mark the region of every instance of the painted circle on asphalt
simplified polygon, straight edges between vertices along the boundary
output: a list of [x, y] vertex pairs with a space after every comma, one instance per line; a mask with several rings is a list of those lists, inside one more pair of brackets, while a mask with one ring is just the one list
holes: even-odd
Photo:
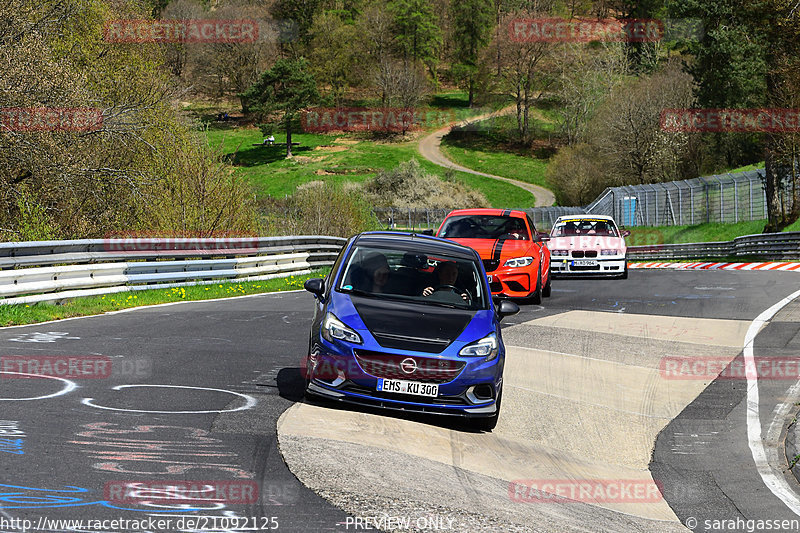
[[22, 398], [0, 398], [0, 401], [25, 401], [42, 400], [61, 396], [68, 393], [77, 388], [77, 384], [70, 380], [59, 377], [27, 373], [8, 371], [0, 371], [0, 374], [8, 374], [26, 377], [21, 379], [36, 378], [41, 378], [61, 381], [64, 385], [62, 389], [52, 394], [34, 397]]
[[170, 385], [138, 384], [131, 384], [129, 385], [119, 385], [112, 388], [112, 390], [120, 390], [126, 388], [168, 388], [198, 390], [220, 392], [236, 396], [245, 400], [245, 404], [239, 407], [233, 409], [211, 410], [168, 411], [158, 410], [143, 410], [124, 408], [116, 408], [95, 404], [93, 398], [84, 398], [81, 402], [85, 405], [100, 409], [124, 412], [149, 413], [160, 414], [198, 414], [223, 413], [247, 410], [256, 405], [256, 399], [248, 395], [223, 389], [201, 387]]

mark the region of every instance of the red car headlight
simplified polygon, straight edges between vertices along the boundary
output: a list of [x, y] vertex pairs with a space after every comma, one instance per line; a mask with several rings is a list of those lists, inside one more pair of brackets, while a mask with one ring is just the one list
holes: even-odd
[[521, 257], [509, 259], [510, 260], [505, 261], [504, 266], [509, 267], [515, 268], [528, 266], [532, 264], [534, 259], [529, 256], [524, 256], [526, 257]]

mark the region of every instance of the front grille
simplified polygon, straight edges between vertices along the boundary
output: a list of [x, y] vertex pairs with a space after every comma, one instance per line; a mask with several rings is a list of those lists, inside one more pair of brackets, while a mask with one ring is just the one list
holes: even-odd
[[599, 265], [596, 265], [592, 266], [573, 266], [569, 269], [572, 271], [596, 271], [600, 270], [600, 266]]
[[483, 260], [483, 262], [484, 268], [486, 272], [491, 272], [495, 270], [499, 267], [500, 261], [498, 260]]
[[597, 257], [597, 250], [572, 250], [572, 258], [593, 258]]
[[499, 282], [494, 282], [490, 283], [490, 289], [492, 293], [501, 292], [503, 289], [502, 284]]
[[[453, 360], [391, 354], [361, 350], [354, 350], [356, 359], [365, 372], [376, 377], [390, 379], [401, 379], [419, 382], [439, 384], [450, 382], [458, 376], [465, 366], [465, 362]], [[401, 363], [407, 359], [412, 359], [416, 365], [416, 369], [409, 373], [401, 370]]]

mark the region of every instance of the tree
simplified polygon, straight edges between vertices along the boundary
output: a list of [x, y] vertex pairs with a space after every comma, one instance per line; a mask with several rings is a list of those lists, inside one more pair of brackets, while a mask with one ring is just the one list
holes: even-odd
[[581, 140], [587, 124], [598, 104], [605, 98], [622, 82], [627, 71], [627, 56], [621, 43], [598, 43], [600, 46], [588, 46], [582, 43], [564, 43], [557, 52], [561, 67], [555, 90], [563, 110], [557, 115], [556, 120], [562, 135], [568, 145], [574, 145]]
[[[675, 0], [668, 6], [673, 17], [698, 18], [704, 21], [704, 39], [686, 44], [687, 70], [696, 80], [698, 105], [710, 108], [732, 108], [779, 107], [793, 101], [797, 103], [798, 87], [796, 74], [800, 67], [800, 10], [795, 0], [762, 0], [755, 2], [744, 0]], [[728, 147], [728, 162], [731, 162], [731, 147], [746, 152], [750, 146], [759, 146], [766, 164], [765, 187], [767, 200], [768, 222], [764, 231], [778, 231], [800, 218], [800, 200], [796, 187], [789, 189], [788, 198], [782, 198], [789, 186], [797, 183], [799, 170], [796, 164], [796, 143], [790, 133], [772, 132], [759, 135], [727, 133], [713, 135], [717, 142]]]
[[451, 7], [453, 18], [453, 38], [455, 45], [455, 61], [454, 70], [466, 85], [468, 92], [468, 106], [472, 108], [475, 86], [475, 78], [478, 68], [477, 64], [480, 50], [486, 45], [491, 35], [493, 20], [492, 0], [452, 0]]
[[311, 30], [312, 37], [309, 58], [316, 79], [324, 86], [329, 87], [336, 107], [340, 105], [348, 86], [357, 84], [361, 77], [356, 75], [360, 58], [359, 51], [352, 44], [358, 40], [358, 35], [355, 25], [343, 21], [335, 12], [327, 12], [317, 17]]
[[436, 23], [436, 16], [428, 0], [392, 0], [388, 6], [394, 18], [396, 38], [396, 43], [402, 56], [406, 59], [424, 62], [432, 72], [438, 59], [438, 52], [442, 42], [441, 30]]
[[311, 37], [310, 30], [313, 24], [314, 18], [322, 0], [277, 0], [272, 7], [272, 15], [276, 20], [293, 21], [296, 26], [298, 39], [304, 44], [308, 44]]
[[606, 160], [605, 170], [617, 185], [640, 184], [687, 178], [683, 171], [691, 134], [684, 133], [674, 134], [661, 129], [661, 111], [668, 108], [689, 108], [693, 105], [692, 78], [681, 70], [680, 66], [672, 62], [651, 76], [633, 80], [617, 88], [599, 107], [587, 128], [586, 139], [598, 154], [602, 154]]
[[292, 145], [291, 136], [297, 120], [299, 112], [318, 101], [319, 97], [314, 76], [309, 71], [307, 61], [303, 58], [297, 59], [279, 59], [272, 68], [264, 72], [261, 76], [242, 96], [243, 100], [247, 103], [247, 110], [255, 113], [261, 118], [266, 118], [276, 114], [281, 115], [276, 122], [286, 130], [286, 158], [292, 157], [291, 147]]
[[[554, 52], [556, 48], [553, 43], [543, 42], [521, 42], [514, 39], [506, 31], [499, 34], [495, 46], [500, 46], [502, 59], [501, 80], [503, 90], [514, 98], [516, 105], [517, 130], [520, 140], [524, 143], [530, 142], [530, 109], [544, 91], [548, 89], [556, 82], [560, 66], [555, 60]], [[506, 29], [515, 18], [540, 18], [547, 15], [525, 11], [508, 14], [501, 23]]]

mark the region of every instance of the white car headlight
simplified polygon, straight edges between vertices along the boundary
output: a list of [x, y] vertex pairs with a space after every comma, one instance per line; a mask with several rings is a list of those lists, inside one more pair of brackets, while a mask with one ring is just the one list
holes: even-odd
[[358, 333], [341, 322], [336, 316], [329, 312], [326, 315], [323, 321], [322, 328], [322, 337], [331, 342], [335, 339], [357, 344], [361, 344], [362, 340]]
[[494, 359], [498, 355], [499, 349], [499, 344], [496, 333], [493, 333], [460, 349], [459, 355], [470, 357], [486, 357], [487, 361]]
[[615, 249], [602, 249], [601, 251], [601, 255], [619, 255], [619, 250]]
[[513, 258], [508, 260], [504, 263], [504, 267], [523, 267], [531, 265], [533, 261], [533, 257], [528, 256], [524, 257]]
[[551, 256], [568, 256], [570, 251], [566, 250], [560, 250], [556, 249], [551, 251]]

